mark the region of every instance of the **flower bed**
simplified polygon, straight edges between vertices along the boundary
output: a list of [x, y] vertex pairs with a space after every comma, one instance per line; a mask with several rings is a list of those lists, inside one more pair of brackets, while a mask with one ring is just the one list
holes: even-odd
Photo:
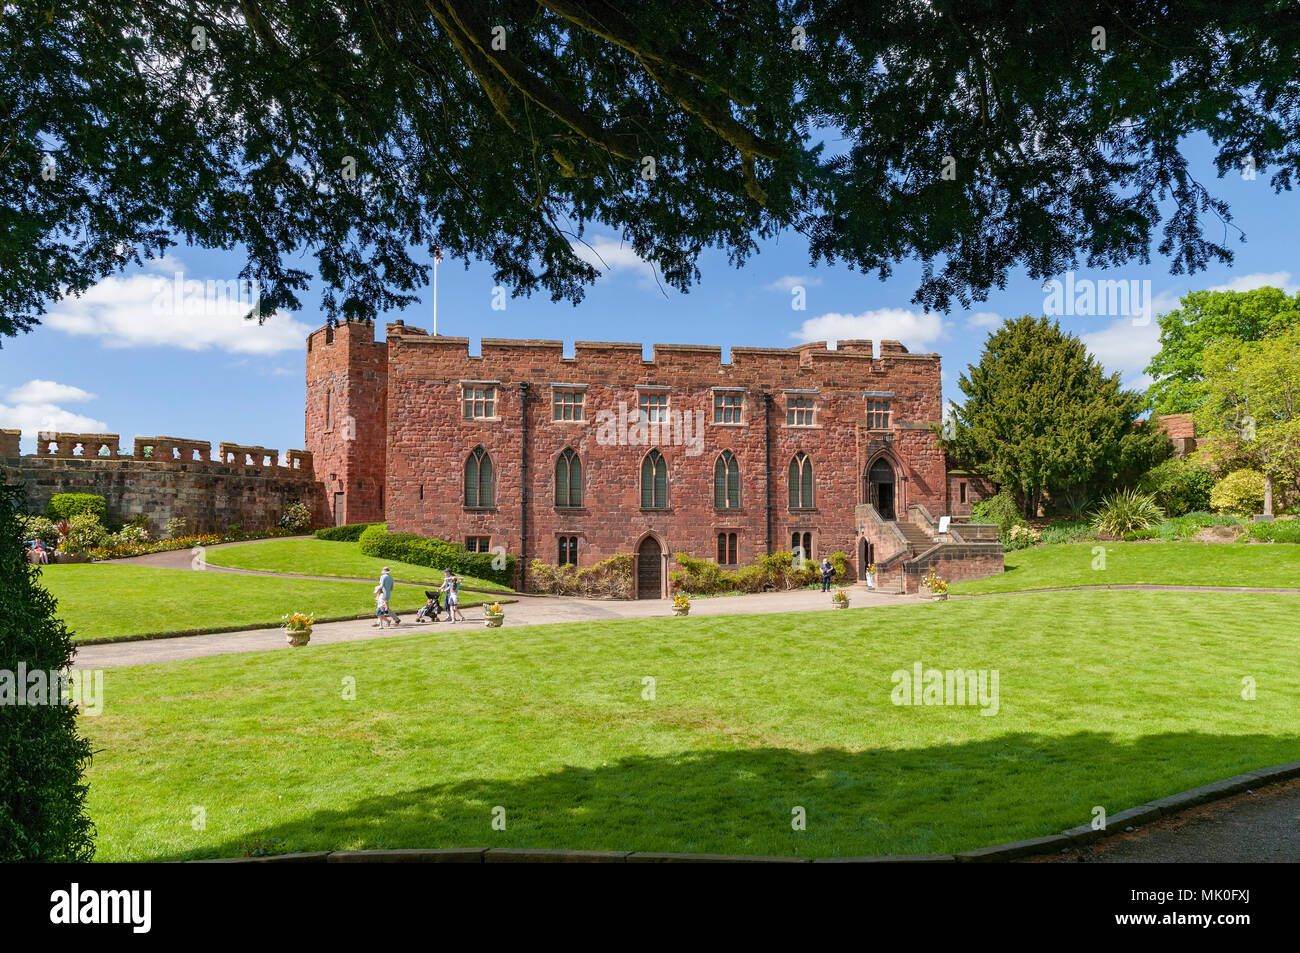
[[217, 544], [296, 535], [295, 531], [281, 528], [274, 528], [252, 533], [222, 534], [199, 534], [133, 544], [120, 544], [92, 547], [87, 551], [92, 560], [109, 560], [191, 548], [198, 546], [211, 546]]

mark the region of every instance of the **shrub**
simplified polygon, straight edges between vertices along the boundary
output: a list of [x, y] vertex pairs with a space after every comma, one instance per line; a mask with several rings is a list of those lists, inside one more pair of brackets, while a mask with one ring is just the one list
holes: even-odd
[[307, 506], [300, 502], [294, 502], [287, 507], [280, 521], [280, 526], [293, 532], [301, 532], [310, 527], [312, 519], [311, 513]]
[[[818, 582], [820, 578], [819, 562], [807, 560], [802, 568], [797, 566], [793, 551], [783, 551], [759, 557], [750, 565], [738, 570], [725, 569], [714, 562], [678, 553], [675, 558], [679, 568], [669, 575], [675, 588], [697, 595], [736, 591], [747, 592], [796, 589]], [[829, 555], [835, 568], [837, 581], [849, 581], [849, 562], [846, 554], [839, 552]]]
[[633, 559], [632, 554], [617, 554], [586, 569], [578, 569], [571, 565], [557, 566], [533, 559], [529, 565], [529, 584], [533, 592], [558, 595], [573, 595], [600, 598], [631, 599], [634, 590], [632, 573]]
[[1014, 525], [1007, 536], [1005, 546], [1005, 550], [1012, 551], [1029, 547], [1043, 542], [1043, 533], [1024, 525]]
[[66, 552], [76, 554], [85, 552], [93, 548], [105, 546], [109, 541], [109, 534], [94, 514], [82, 513], [67, 520], [68, 528], [61, 542], [61, 548]]
[[[92, 860], [94, 828], [85, 811], [86, 784], [82, 777], [93, 753], [88, 742], [77, 733], [77, 707], [63, 704], [3, 705], [0, 726], [0, 862], [84, 862]], [[40, 567], [27, 565], [24, 543], [19, 534], [17, 491], [0, 486], [0, 615], [0, 670], [12, 673], [24, 668], [30, 673], [71, 669], [75, 651], [66, 625], [57, 618], [54, 599], [40, 584]]]
[[[517, 557], [510, 555], [500, 557], [491, 553], [470, 553], [463, 546], [436, 539], [430, 539], [414, 534], [392, 534], [385, 531], [384, 524], [376, 524], [366, 528], [359, 536], [359, 548], [363, 554], [443, 570], [450, 570], [459, 575], [470, 576], [508, 586], [514, 582]], [[499, 558], [503, 561], [503, 568], [494, 568]]]
[[364, 531], [372, 526], [383, 528], [387, 524], [382, 523], [360, 523], [321, 528], [316, 530], [314, 534], [316, 538], [331, 541], [358, 542]]
[[1104, 498], [1094, 517], [1097, 532], [1116, 538], [1141, 530], [1149, 530], [1164, 519], [1164, 513], [1150, 494], [1134, 489], [1128, 489]]
[[1229, 513], [1240, 516], [1249, 516], [1262, 511], [1264, 500], [1265, 479], [1262, 473], [1254, 470], [1242, 469], [1228, 474], [1212, 488], [1210, 502], [1211, 508], [1217, 512]]
[[1010, 492], [1004, 490], [987, 499], [977, 502], [972, 507], [971, 523], [997, 524], [1003, 540], [1008, 540], [1011, 528], [1026, 522]]
[[128, 547], [141, 546], [149, 541], [149, 533], [143, 525], [133, 522], [123, 526], [121, 530], [110, 538], [107, 545]]
[[1160, 538], [1160, 534], [1157, 528], [1147, 528], [1134, 530], [1124, 533], [1121, 538], [1125, 541], [1139, 541]]
[[39, 538], [51, 549], [58, 544], [60, 537], [59, 530], [51, 520], [42, 516], [19, 516], [18, 521], [23, 542]]
[[174, 539], [185, 536], [187, 528], [187, 520], [181, 517], [172, 517], [167, 520], [165, 526], [165, 539]]
[[1139, 479], [1137, 488], [1152, 495], [1160, 507], [1171, 517], [1179, 516], [1195, 511], [1202, 511], [1210, 508], [1210, 497], [1214, 482], [1211, 473], [1205, 468], [1185, 458], [1172, 457], [1150, 470]]
[[1267, 542], [1300, 544], [1300, 519], [1287, 519], [1268, 522], [1251, 523], [1246, 526], [1243, 535], [1253, 540]]
[[104, 497], [95, 494], [83, 493], [60, 493], [52, 496], [47, 505], [46, 515], [51, 521], [70, 520], [75, 516], [86, 514], [93, 515], [101, 525], [106, 519], [106, 501]]

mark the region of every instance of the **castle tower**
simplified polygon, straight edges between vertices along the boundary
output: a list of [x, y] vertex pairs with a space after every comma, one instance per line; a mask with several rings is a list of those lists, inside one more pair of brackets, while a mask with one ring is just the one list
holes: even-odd
[[312, 454], [315, 479], [324, 485], [326, 512], [317, 515], [325, 524], [339, 525], [385, 519], [385, 480], [387, 449], [386, 413], [388, 368], [386, 343], [374, 341], [373, 325], [360, 322], [349, 322], [316, 330], [307, 338], [305, 446]]

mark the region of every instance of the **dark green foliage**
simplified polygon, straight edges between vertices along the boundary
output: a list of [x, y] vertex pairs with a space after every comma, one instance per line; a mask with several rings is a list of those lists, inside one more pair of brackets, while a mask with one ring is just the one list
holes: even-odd
[[384, 527], [385, 523], [358, 523], [315, 529], [314, 536], [319, 539], [331, 541], [357, 542], [365, 530], [372, 526]]
[[973, 504], [971, 523], [996, 524], [999, 528], [1002, 540], [1006, 543], [1012, 527], [1026, 522], [1010, 492], [1003, 490], [993, 496]]
[[1054, 497], [1095, 498], [1127, 484], [1168, 456], [1172, 449], [1166, 436], [1148, 421], [1138, 419], [1143, 407], [1143, 395], [1121, 389], [1119, 374], [1108, 375], [1076, 336], [1063, 332], [1057, 322], [1027, 316], [1009, 320], [990, 334], [978, 365], [970, 365], [958, 383], [967, 400], [953, 407], [953, 436], [942, 443], [962, 467], [981, 473], [1012, 494], [1021, 512], [1033, 517], [1045, 493]]
[[[94, 827], [83, 809], [87, 788], [82, 776], [91, 756], [90, 744], [77, 733], [77, 711], [72, 705], [47, 704], [21, 705], [0, 703], [0, 862], [29, 861], [89, 861], [94, 853]], [[20, 664], [28, 672], [68, 669], [75, 653], [69, 632], [55, 614], [55, 601], [40, 584], [40, 568], [28, 565], [18, 523], [19, 503], [16, 489], [0, 486], [0, 671], [17, 674]]]
[[[48, 304], [179, 242], [246, 253], [245, 277], [261, 282], [260, 315], [304, 308], [298, 297], [318, 274], [327, 319], [369, 319], [410, 302], [428, 279], [428, 250], [437, 242], [455, 259], [487, 261], [502, 286], [578, 301], [599, 271], [573, 251], [583, 233], [599, 224], [657, 266], [665, 284], [683, 290], [699, 279], [696, 261], [710, 246], [744, 262], [764, 240], [792, 227], [807, 237], [811, 257], [887, 276], [898, 261], [922, 261], [917, 301], [937, 310], [983, 297], [1021, 269], [1038, 281], [1080, 264], [1101, 267], [1148, 259], [1154, 235], [1177, 273], [1232, 259], [1222, 223], [1230, 214], [1190, 170], [1184, 149], [1209, 138], [1219, 173], [1238, 172], [1248, 157], [1277, 192], [1291, 187], [1300, 122], [1295, 103], [1295, 20], [1291, 3], [990, 0], [959, 4], [842, 3], [837, 0], [722, 0], [710, 3], [499, 0], [341, 0], [337, 3], [83, 0], [8, 4], [0, 18], [0, 127], [10, 131], [0, 149], [0, 335], [32, 328]], [[47, 154], [56, 162], [52, 177], [40, 174]]]
[[1172, 518], [1192, 512], [1209, 510], [1210, 496], [1214, 483], [1214, 478], [1208, 469], [1184, 458], [1171, 457], [1145, 474], [1138, 480], [1137, 489], [1153, 495], [1158, 505]]
[[46, 515], [51, 521], [69, 520], [75, 516], [85, 514], [93, 515], [102, 525], [105, 521], [106, 511], [106, 501], [104, 497], [95, 494], [83, 493], [59, 493], [52, 496], [47, 504]]
[[[363, 554], [443, 570], [449, 570], [459, 575], [470, 576], [508, 586], [514, 585], [517, 559], [514, 555], [499, 556], [492, 553], [471, 553], [461, 545], [411, 534], [392, 534], [385, 531], [382, 524], [375, 524], [364, 530], [359, 537], [359, 548]], [[503, 560], [503, 569], [494, 568], [494, 563], [499, 559]]]

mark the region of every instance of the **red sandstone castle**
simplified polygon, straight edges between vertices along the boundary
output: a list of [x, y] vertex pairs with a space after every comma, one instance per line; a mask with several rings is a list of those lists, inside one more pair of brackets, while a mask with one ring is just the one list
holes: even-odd
[[390, 529], [460, 542], [473, 550], [515, 553], [525, 570], [531, 559], [588, 566], [617, 553], [635, 553], [638, 596], [666, 596], [671, 560], [678, 551], [736, 566], [775, 550], [796, 550], [815, 560], [835, 551], [848, 553], [858, 574], [874, 562], [881, 587], [911, 592], [930, 568], [950, 580], [1002, 571], [1002, 550], [995, 528], [959, 522], [991, 488], [974, 475], [949, 471], [935, 431], [941, 419], [940, 358], [934, 354], [912, 354], [898, 342], [847, 341], [830, 350], [824, 342], [788, 348], [733, 348], [726, 364], [719, 347], [656, 345], [648, 362], [640, 344], [578, 342], [569, 358], [558, 341], [483, 339], [480, 356], [470, 356], [468, 338], [434, 336], [399, 323], [387, 325], [387, 342], [376, 342], [369, 324], [347, 323], [318, 330], [307, 339], [306, 445], [336, 524], [387, 520]]

